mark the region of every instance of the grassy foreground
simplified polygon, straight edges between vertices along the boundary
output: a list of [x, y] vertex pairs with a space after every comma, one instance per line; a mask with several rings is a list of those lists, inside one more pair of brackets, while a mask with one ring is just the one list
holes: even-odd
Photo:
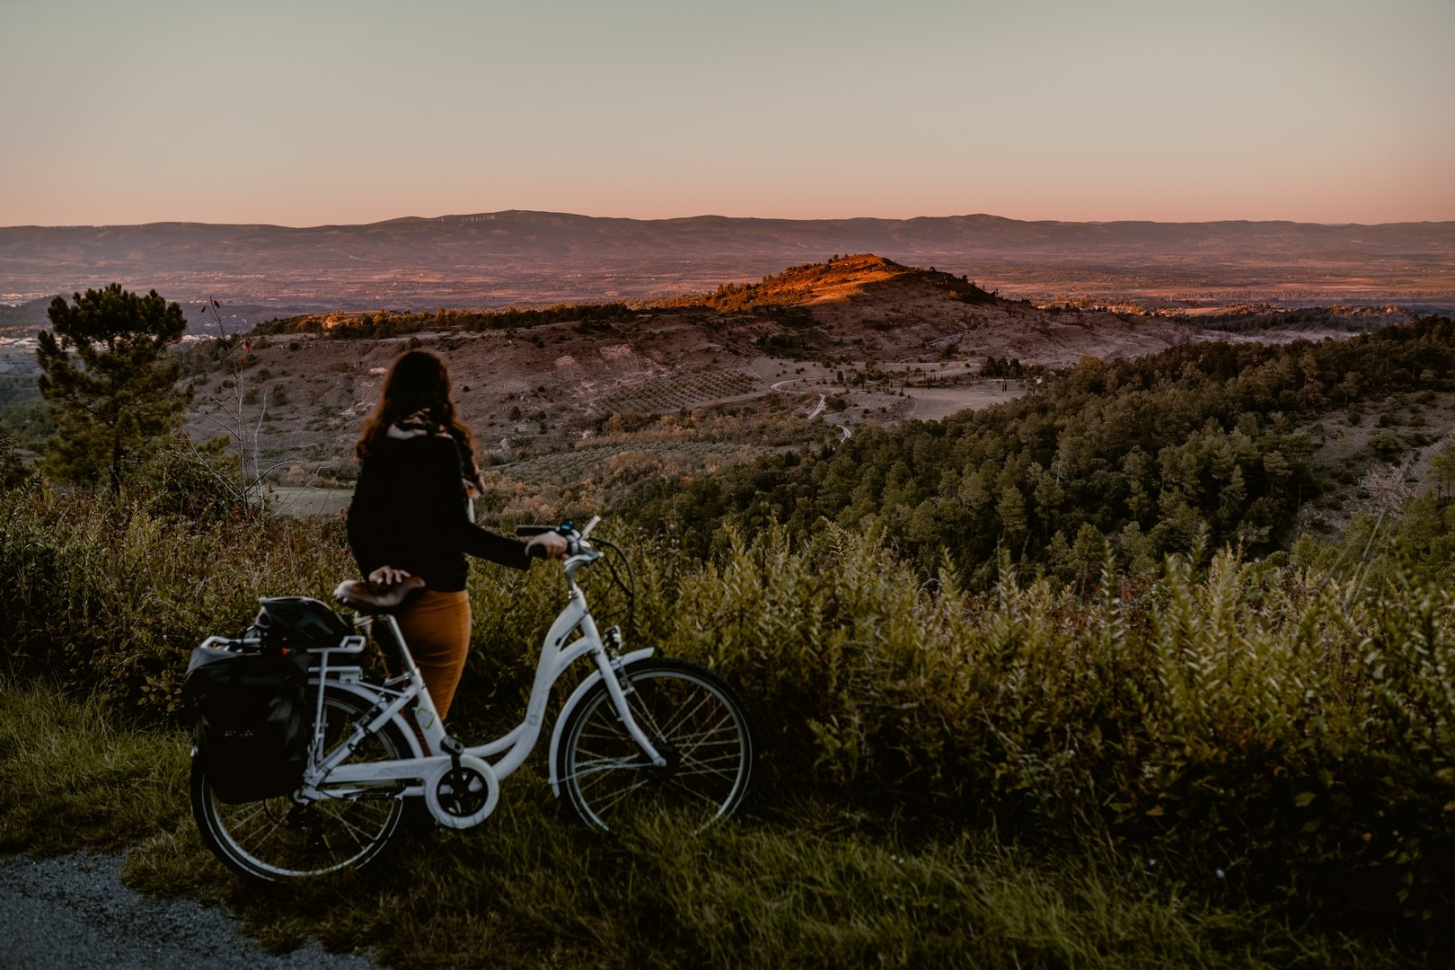
[[509, 781], [498, 813], [474, 832], [408, 836], [371, 871], [307, 887], [260, 894], [238, 882], [207, 854], [192, 828], [186, 793], [187, 736], [174, 728], [128, 727], [100, 700], [44, 686], [0, 683], [0, 851], [50, 852], [131, 847], [124, 877], [139, 890], [224, 901], [269, 945], [285, 950], [306, 934], [337, 950], [370, 949], [389, 966], [735, 966], [1234, 967], [1416, 966], [1421, 958], [1292, 929], [1257, 907], [1195, 894], [1124, 855], [1024, 850], [975, 829], [937, 842], [855, 834], [848, 818], [806, 803], [790, 823], [739, 822], [694, 839], [650, 823], [612, 839], [586, 833], [560, 817], [545, 786], [529, 776]]

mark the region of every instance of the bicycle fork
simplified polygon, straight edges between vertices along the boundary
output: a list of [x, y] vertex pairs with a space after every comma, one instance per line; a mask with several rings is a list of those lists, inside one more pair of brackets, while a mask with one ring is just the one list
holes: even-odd
[[[603, 645], [596, 653], [596, 661], [609, 697], [620, 721], [627, 732], [653, 766], [659, 768], [667, 767], [667, 760], [647, 736], [634, 716], [627, 701], [627, 695], [632, 692], [629, 676], [626, 672], [618, 651], [620, 644], [620, 631], [616, 626], [607, 631], [605, 638], [597, 640]], [[595, 634], [594, 627], [589, 633]]]

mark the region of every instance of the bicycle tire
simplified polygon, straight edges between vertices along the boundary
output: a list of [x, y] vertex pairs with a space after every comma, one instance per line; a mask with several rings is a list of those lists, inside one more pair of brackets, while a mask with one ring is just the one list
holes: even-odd
[[748, 717], [737, 694], [715, 674], [694, 663], [666, 659], [645, 661], [626, 667], [621, 677], [634, 718], [668, 762], [667, 768], [657, 768], [647, 761], [618, 718], [604, 682], [596, 683], [569, 714], [557, 756], [557, 779], [575, 816], [588, 827], [609, 831], [629, 820], [667, 813], [696, 831], [732, 815], [744, 798], [752, 774], [753, 744]]
[[[392, 782], [367, 798], [327, 799], [300, 806], [287, 796], [237, 804], [224, 804], [212, 792], [200, 758], [193, 758], [190, 788], [193, 813], [202, 841], [227, 868], [250, 880], [273, 883], [313, 878], [348, 869], [359, 869], [380, 855], [397, 829], [403, 809], [402, 785]], [[349, 735], [357, 719], [371, 708], [367, 701], [347, 691], [327, 690], [324, 699], [324, 749], [330, 752]], [[412, 751], [397, 725], [391, 723], [364, 740], [353, 756], [358, 762], [410, 758]]]

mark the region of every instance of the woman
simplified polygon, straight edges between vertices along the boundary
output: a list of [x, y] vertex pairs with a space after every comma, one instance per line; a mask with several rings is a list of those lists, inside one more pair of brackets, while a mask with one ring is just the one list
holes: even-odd
[[456, 417], [449, 374], [442, 359], [429, 351], [409, 350], [395, 359], [384, 379], [376, 407], [363, 424], [355, 450], [362, 467], [348, 515], [348, 536], [357, 563], [370, 581], [391, 586], [413, 575], [423, 579], [427, 587], [395, 615], [441, 720], [446, 716], [459, 682], [469, 643], [471, 616], [466, 590], [467, 553], [518, 569], [528, 568], [531, 556], [564, 558], [567, 547], [564, 537], [550, 532], [525, 543], [484, 530], [473, 523], [471, 498], [482, 487], [469, 429]]

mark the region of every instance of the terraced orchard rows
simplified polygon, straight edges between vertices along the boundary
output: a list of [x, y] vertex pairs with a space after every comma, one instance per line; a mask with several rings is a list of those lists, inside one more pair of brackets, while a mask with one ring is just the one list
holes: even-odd
[[605, 411], [658, 413], [706, 406], [732, 398], [742, 397], [766, 389], [759, 380], [747, 374], [731, 370], [710, 370], [687, 376], [646, 382], [612, 391], [598, 399], [597, 406]]

